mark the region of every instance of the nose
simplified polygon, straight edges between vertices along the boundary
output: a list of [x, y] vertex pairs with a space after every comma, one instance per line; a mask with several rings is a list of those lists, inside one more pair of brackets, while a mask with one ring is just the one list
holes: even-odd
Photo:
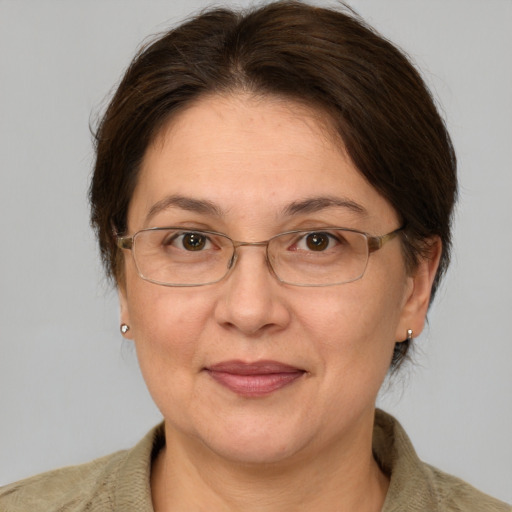
[[266, 260], [265, 247], [258, 247], [259, 244], [252, 244], [248, 248], [242, 245], [237, 248], [237, 254], [232, 262], [234, 267], [219, 288], [221, 294], [216, 305], [215, 315], [217, 322], [226, 328], [238, 331], [248, 336], [259, 336], [265, 333], [277, 331], [287, 326], [290, 320], [290, 314], [285, 299], [286, 288], [274, 277]]

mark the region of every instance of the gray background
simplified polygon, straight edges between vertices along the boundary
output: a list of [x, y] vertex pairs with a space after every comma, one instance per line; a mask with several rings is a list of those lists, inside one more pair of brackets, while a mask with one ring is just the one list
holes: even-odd
[[[133, 348], [118, 335], [118, 312], [116, 295], [103, 280], [92, 233], [88, 225], [86, 193], [93, 154], [88, 124], [102, 110], [106, 97], [141, 42], [148, 35], [162, 30], [208, 1], [163, 1], [123, 0], [114, 1], [0, 0], [0, 282], [0, 485], [57, 466], [78, 463], [131, 445], [161, 418], [142, 384]], [[509, 324], [512, 312], [511, 239], [512, 89], [512, 0], [352, 0], [351, 5], [394, 42], [406, 49], [422, 70], [443, 108], [460, 160], [461, 198], [457, 213], [453, 265], [430, 315], [430, 327], [417, 342], [416, 364], [403, 372], [383, 395], [380, 403], [404, 423], [422, 459], [458, 475], [489, 493], [512, 503], [512, 343]]]

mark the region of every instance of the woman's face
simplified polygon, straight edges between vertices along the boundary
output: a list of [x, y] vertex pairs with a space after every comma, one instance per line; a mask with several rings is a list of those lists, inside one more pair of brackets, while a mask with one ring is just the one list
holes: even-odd
[[[273, 462], [334, 448], [355, 450], [371, 429], [376, 396], [389, 366], [395, 341], [405, 339], [407, 330], [422, 331], [433, 269], [420, 263], [417, 275], [406, 274], [398, 237], [370, 256], [364, 278], [344, 285], [302, 288], [281, 283], [269, 272], [263, 247], [240, 247], [237, 264], [226, 278], [215, 284], [189, 288], [165, 287], [146, 282], [138, 276], [129, 251], [125, 251], [126, 280], [120, 294], [122, 321], [130, 325], [128, 335], [134, 339], [145, 381], [166, 422], [166, 428], [177, 436], [223, 458], [244, 462]], [[313, 111], [291, 101], [237, 95], [205, 97], [176, 116], [146, 152], [128, 215], [129, 234], [148, 227], [180, 226], [223, 232], [235, 240], [252, 242], [265, 240], [287, 230], [339, 225], [381, 236], [400, 226], [395, 210], [364, 179]], [[193, 201], [164, 200], [179, 196]]]

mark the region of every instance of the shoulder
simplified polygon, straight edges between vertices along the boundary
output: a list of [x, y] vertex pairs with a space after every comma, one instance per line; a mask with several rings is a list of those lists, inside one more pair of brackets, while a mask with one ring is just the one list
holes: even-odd
[[440, 510], [448, 512], [512, 512], [512, 507], [476, 489], [466, 482], [454, 476], [445, 473], [436, 468], [426, 464], [423, 464], [426, 473], [430, 474], [433, 489], [436, 495]]
[[390, 476], [390, 485], [382, 512], [512, 512], [512, 507], [481, 492], [462, 480], [447, 474], [421, 461], [417, 455], [406, 433], [397, 420], [382, 411], [376, 412], [373, 440], [373, 449], [375, 457], [384, 472]]
[[152, 458], [165, 442], [163, 435], [163, 427], [159, 426], [152, 430], [133, 449], [117, 452], [85, 464], [62, 468], [35, 476], [0, 488], [0, 512], [6, 512], [115, 512], [152, 512], [150, 485], [150, 475]]
[[115, 479], [118, 469], [124, 458], [126, 452], [119, 452], [85, 464], [58, 469], [29, 478], [0, 488], [0, 509], [4, 512], [23, 512], [42, 510], [49, 512], [53, 511], [72, 512], [86, 510], [92, 500], [101, 497], [108, 501], [112, 490], [112, 483]]

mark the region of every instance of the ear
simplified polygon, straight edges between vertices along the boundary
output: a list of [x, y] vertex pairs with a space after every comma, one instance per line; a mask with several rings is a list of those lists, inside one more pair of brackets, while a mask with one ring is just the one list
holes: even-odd
[[407, 333], [410, 328], [413, 332], [413, 336], [416, 337], [423, 331], [430, 300], [432, 285], [438, 268], [441, 255], [442, 243], [438, 236], [429, 241], [429, 251], [427, 255], [421, 258], [412, 274], [408, 278], [408, 283], [404, 303], [395, 335], [396, 342], [404, 341], [407, 337]]
[[[127, 324], [125, 325], [131, 326], [129, 311], [126, 294], [125, 286], [121, 285], [118, 285], [118, 293], [120, 308], [120, 325]], [[132, 331], [129, 329], [126, 333], [122, 333], [123, 337], [127, 339], [133, 339]]]

